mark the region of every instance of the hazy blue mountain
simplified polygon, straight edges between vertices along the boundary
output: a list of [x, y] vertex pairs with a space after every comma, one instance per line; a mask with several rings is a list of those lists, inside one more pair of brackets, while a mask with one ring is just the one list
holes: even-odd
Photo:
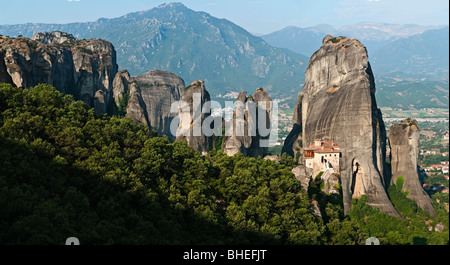
[[275, 47], [286, 48], [298, 53], [308, 56], [310, 56], [321, 47], [323, 38], [328, 34], [333, 35], [337, 33], [336, 29], [329, 25], [318, 25], [318, 26], [306, 28], [300, 28], [292, 26], [287, 27], [278, 31], [265, 35], [261, 36], [264, 40]]
[[382, 74], [400, 78], [411, 77], [418, 79], [425, 77], [435, 79], [448, 78], [449, 40], [449, 28], [442, 26], [403, 25], [382, 23], [360, 23], [342, 27], [337, 30], [328, 25], [322, 25], [308, 28], [288, 27], [276, 32], [261, 37], [273, 46], [290, 49], [295, 52], [310, 56], [321, 46], [322, 37], [328, 35], [353, 37], [361, 41], [367, 48], [372, 66], [376, 75]]
[[108, 19], [103, 18], [94, 22], [62, 24], [36, 24], [8, 25], [0, 26], [0, 34], [12, 36], [22, 35], [30, 37], [37, 32], [58, 30], [70, 33], [79, 38], [101, 38], [110, 41], [116, 48], [119, 67], [127, 70], [133, 75], [141, 74], [154, 69], [160, 69], [173, 72], [181, 77], [188, 83], [197, 79], [205, 80], [206, 86], [212, 95], [220, 95], [232, 91], [251, 90], [261, 86], [273, 97], [290, 95], [293, 91], [298, 92], [304, 80], [304, 74], [309, 58], [286, 49], [274, 48], [268, 44], [262, 39], [251, 34], [242, 28], [225, 19], [218, 19], [204, 12], [196, 12], [179, 3], [168, 3], [149, 10], [132, 13], [118, 18]]
[[318, 25], [314, 27], [302, 28], [290, 26], [278, 31], [262, 36], [262, 38], [275, 47], [287, 48], [310, 57], [321, 45], [322, 38], [327, 35], [344, 36], [358, 39], [367, 47], [369, 54], [373, 54], [381, 48], [390, 43], [399, 39], [404, 38], [423, 33], [428, 30], [443, 28], [445, 26], [435, 26], [407, 25], [365, 22], [346, 26], [336, 29], [329, 25]]
[[438, 78], [448, 76], [449, 72], [449, 26], [444, 28], [425, 31], [424, 33], [415, 35], [397, 40], [383, 47], [373, 54], [372, 61], [374, 72], [381, 74], [393, 74], [396, 72], [402, 72], [406, 74], [413, 74], [430, 78]]
[[381, 23], [366, 22], [360, 23], [342, 27], [338, 30], [340, 35], [357, 38], [359, 40], [367, 47], [369, 54], [373, 54], [386, 45], [401, 38], [406, 38], [414, 35], [421, 34], [425, 31], [444, 27], [442, 26], [426, 26], [411, 24], [397, 24]]

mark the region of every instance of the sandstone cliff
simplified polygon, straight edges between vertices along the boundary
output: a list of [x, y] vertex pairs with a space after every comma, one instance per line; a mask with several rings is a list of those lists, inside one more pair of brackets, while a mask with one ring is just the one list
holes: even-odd
[[90, 106], [95, 108], [98, 113], [105, 113], [112, 95], [112, 83], [118, 69], [116, 61], [116, 53], [112, 44], [104, 40], [97, 39], [87, 40], [78, 40], [71, 35], [55, 31], [57, 32], [36, 33], [31, 40], [24, 37], [12, 38], [0, 36], [0, 81], [8, 82], [20, 87], [28, 88], [41, 83], [46, 83], [52, 85], [61, 92], [73, 95], [75, 99], [82, 100]]
[[[323, 40], [323, 45], [311, 58], [305, 75], [306, 79], [303, 92], [300, 96], [295, 110], [299, 118], [295, 121], [301, 129], [301, 139], [305, 147], [312, 144], [315, 138], [329, 141], [339, 144], [342, 155], [340, 170], [345, 214], [350, 210], [352, 198], [358, 198], [363, 195], [367, 196], [369, 205], [377, 207], [382, 211], [393, 216], [400, 217], [390, 201], [386, 193], [384, 179], [385, 145], [386, 138], [384, 124], [381, 116], [381, 112], [377, 107], [375, 99], [375, 84], [366, 49], [359, 41], [350, 38], [326, 36]], [[300, 132], [295, 140], [295, 135], [291, 135], [288, 144], [295, 143]], [[286, 145], [286, 149], [291, 147]]]
[[239, 152], [251, 157], [264, 157], [267, 153], [270, 134], [272, 104], [272, 100], [266, 91], [259, 87], [256, 92], [251, 96], [247, 96], [247, 92], [244, 91], [240, 93], [236, 101], [236, 106], [232, 118], [227, 123], [225, 127], [225, 134], [222, 148], [224, 153], [231, 156]]
[[[199, 151], [204, 153], [209, 151], [212, 146], [212, 135], [205, 135], [204, 131], [203, 124], [212, 125], [209, 118], [207, 122], [204, 120], [210, 117], [210, 95], [206, 89], [203, 81], [197, 80], [199, 81], [193, 81], [183, 92], [181, 96], [181, 101], [186, 103], [189, 107], [189, 111], [183, 111], [183, 109], [180, 105], [178, 116], [180, 117], [179, 126], [177, 130], [177, 136], [176, 140], [183, 140], [196, 151]], [[217, 123], [221, 126], [222, 122]], [[220, 132], [223, 131], [219, 126]], [[209, 110], [205, 110], [206, 107]], [[206, 129], [212, 128], [210, 127]]]
[[392, 175], [391, 184], [396, 184], [399, 177], [402, 176], [404, 181], [402, 188], [402, 191], [409, 191], [407, 197], [415, 201], [417, 205], [429, 214], [436, 217], [436, 212], [432, 206], [432, 202], [430, 198], [423, 189], [419, 181], [417, 169], [418, 150], [419, 132], [418, 124], [416, 120], [408, 119], [404, 119], [401, 123], [392, 125], [389, 134], [389, 142], [391, 150], [390, 155]]

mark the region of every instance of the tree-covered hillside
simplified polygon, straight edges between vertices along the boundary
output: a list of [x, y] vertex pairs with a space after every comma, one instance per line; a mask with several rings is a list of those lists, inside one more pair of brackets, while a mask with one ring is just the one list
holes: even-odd
[[[377, 236], [383, 244], [411, 244], [419, 242], [416, 237], [429, 244], [448, 244], [448, 213], [438, 207], [438, 219], [408, 211], [405, 220], [392, 218], [364, 204], [363, 200], [357, 201], [349, 216], [343, 216], [341, 196], [331, 197], [321, 193], [321, 178], [314, 180], [309, 191], [304, 191], [291, 172], [294, 162], [290, 157], [283, 156], [280, 163], [237, 155], [230, 157], [214, 150], [207, 157], [195, 152], [182, 141], [172, 143], [141, 125], [136, 125], [131, 119], [119, 117], [96, 116], [94, 110], [47, 85], [40, 85], [30, 89], [16, 88], [8, 84], [0, 84], [0, 244], [63, 244], [68, 237], [77, 237], [83, 244], [364, 244], [368, 237]], [[313, 200], [318, 202], [322, 218], [315, 216], [310, 209]], [[427, 229], [441, 222], [446, 228], [441, 234]], [[409, 201], [400, 194], [395, 201], [401, 207]]]

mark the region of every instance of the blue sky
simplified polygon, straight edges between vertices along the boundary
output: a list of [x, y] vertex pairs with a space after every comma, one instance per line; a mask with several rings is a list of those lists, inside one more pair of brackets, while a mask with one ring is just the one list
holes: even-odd
[[[330, 24], [337, 28], [346, 25], [362, 22], [379, 22], [399, 24], [438, 25], [448, 25], [449, 15], [449, 0], [311, 0], [178, 0], [195, 11], [205, 11], [216, 17], [228, 19], [249, 31], [253, 33], [267, 34], [290, 25], [301, 27], [307, 27], [319, 24]], [[168, 1], [152, 0], [53, 0], [7, 0], [1, 2], [0, 11], [0, 24], [19, 24], [31, 22], [52, 23], [64, 23], [94, 21], [100, 17], [111, 18], [121, 16], [131, 12], [150, 9]]]

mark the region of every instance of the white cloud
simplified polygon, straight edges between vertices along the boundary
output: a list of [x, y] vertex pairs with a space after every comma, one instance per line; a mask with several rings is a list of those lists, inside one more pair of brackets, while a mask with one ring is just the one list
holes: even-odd
[[69, 2], [80, 2], [80, 0], [66, 0]]

